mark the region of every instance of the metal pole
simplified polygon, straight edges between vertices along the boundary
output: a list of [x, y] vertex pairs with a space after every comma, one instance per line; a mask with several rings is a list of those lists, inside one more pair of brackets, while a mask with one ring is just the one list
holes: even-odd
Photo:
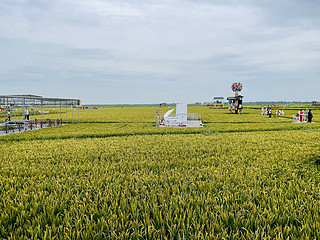
[[[7, 108], [6, 106], [6, 111], [4, 113], [4, 122], [6, 120]], [[6, 103], [5, 100], [4, 98], [4, 103]], [[5, 106], [7, 105], [5, 104], [4, 104]]]
[[43, 122], [43, 101], [41, 101], [41, 119]]
[[80, 108], [78, 105], [78, 123], [80, 123], [79, 108]]
[[24, 97], [22, 103], [21, 107], [22, 111], [21, 116], [22, 114], [22, 120], [24, 120], [24, 108], [25, 104], [25, 100]]
[[7, 119], [8, 117], [8, 109], [9, 111], [8, 106], [8, 97], [7, 100]]
[[73, 113], [73, 102], [71, 106], [72, 110], [72, 124], [74, 122]]
[[66, 103], [66, 124], [68, 124], [68, 115], [67, 102]]
[[55, 123], [54, 123], [56, 126], [56, 101], [54, 102], [55, 112]]
[[[1, 108], [1, 113], [3, 113], [4, 117], [4, 122], [5, 120], [5, 109], [3, 108]], [[3, 98], [4, 104], [3, 106], [0, 107], [5, 107], [5, 98]]]
[[15, 107], [15, 103], [13, 107], [14, 107], [14, 120], [16, 120], [16, 113], [15, 109], [16, 111]]
[[34, 102], [32, 106], [33, 110], [34, 118], [35, 121], [35, 99]]
[[[60, 121], [61, 119], [61, 100], [60, 102]], [[62, 124], [61, 122], [60, 124]]]
[[[7, 102], [6, 107], [7, 105], [7, 116], [8, 114], [8, 109], [9, 111], [8, 106], [8, 99], [7, 97]], [[11, 114], [11, 113], [10, 112], [10, 114]]]
[[156, 110], [156, 127], [159, 127], [159, 110]]

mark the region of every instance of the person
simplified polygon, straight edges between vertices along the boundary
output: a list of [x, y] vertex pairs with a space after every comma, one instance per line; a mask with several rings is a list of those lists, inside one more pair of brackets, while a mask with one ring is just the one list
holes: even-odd
[[261, 115], [264, 115], [264, 107], [262, 105], [261, 111]]
[[28, 107], [26, 107], [24, 112], [25, 114], [25, 119], [28, 120], [29, 120], [29, 114]]
[[28, 129], [28, 123], [25, 123], [24, 126], [24, 130], [27, 131]]
[[312, 121], [313, 115], [311, 111], [311, 109], [310, 109], [307, 114], [307, 118], [309, 123], [313, 122]]
[[9, 111], [8, 109], [7, 117], [7, 121], [10, 121], [11, 117], [10, 109]]
[[272, 111], [271, 107], [268, 106], [268, 109], [267, 112], [270, 119], [272, 115]]
[[243, 108], [241, 103], [240, 105], [239, 103], [239, 113], [242, 114], [242, 108]]

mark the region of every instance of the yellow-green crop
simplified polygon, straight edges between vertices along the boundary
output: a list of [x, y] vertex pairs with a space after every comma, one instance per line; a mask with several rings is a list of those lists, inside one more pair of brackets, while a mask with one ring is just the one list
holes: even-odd
[[320, 235], [320, 166], [319, 124], [293, 124], [290, 119], [270, 119], [259, 115], [259, 109], [249, 109], [245, 115], [231, 115], [224, 109], [215, 110], [202, 107], [192, 107], [190, 111], [200, 113], [206, 126], [202, 128], [154, 128], [155, 107], [129, 107], [125, 108], [106, 108], [81, 112], [84, 123], [50, 128], [1, 137], [0, 141], [2, 148], [0, 164], [0, 238], [7, 239], [188, 239], [318, 239]]

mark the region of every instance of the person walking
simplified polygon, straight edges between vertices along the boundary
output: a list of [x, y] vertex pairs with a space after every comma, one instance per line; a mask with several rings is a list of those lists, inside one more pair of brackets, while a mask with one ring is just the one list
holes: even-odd
[[28, 107], [26, 107], [24, 113], [25, 113], [25, 117], [23, 117], [27, 120], [29, 120], [29, 114]]
[[312, 115], [311, 109], [310, 109], [307, 114], [308, 123], [311, 123], [312, 122], [313, 114]]

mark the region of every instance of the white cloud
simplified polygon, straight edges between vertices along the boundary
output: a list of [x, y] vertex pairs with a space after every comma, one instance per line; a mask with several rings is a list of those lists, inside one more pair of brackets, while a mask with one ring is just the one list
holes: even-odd
[[91, 13], [95, 13], [103, 17], [104, 16], [110, 16], [108, 15], [117, 16], [141, 16], [142, 12], [138, 9], [127, 3], [118, 1], [109, 1], [93, 0], [87, 1], [89, 0], [80, 0], [75, 3], [77, 4], [75, 8], [76, 10], [84, 13], [88, 12]]
[[[220, 85], [222, 91], [228, 92], [231, 81], [240, 80], [252, 85], [247, 89], [254, 89], [277, 77], [279, 85], [284, 84], [290, 79], [299, 85], [299, 79], [308, 73], [308, 80], [303, 82], [309, 86], [319, 84], [317, 80], [318, 72], [317, 67], [320, 63], [320, 36], [317, 25], [320, 14], [314, 4], [289, 1], [275, 5], [263, 1], [259, 3], [251, 1], [232, 1], [140, 0], [133, 1], [73, 0], [40, 1], [32, 0], [2, 0], [0, 4], [0, 62], [0, 79], [9, 79], [13, 82], [23, 78], [30, 79], [45, 79], [48, 74], [58, 82], [73, 83], [78, 79], [94, 81], [96, 85], [107, 86], [111, 90], [110, 99], [115, 99], [112, 94], [122, 95], [122, 99], [132, 102], [136, 95], [140, 95], [142, 100], [146, 91], [155, 91], [154, 86], [158, 89], [180, 89], [181, 97], [192, 88], [196, 96], [189, 96], [189, 101], [198, 100], [203, 96], [208, 96]], [[136, 85], [136, 93], [129, 96], [126, 87]], [[96, 95], [86, 95], [91, 102], [98, 101]], [[254, 100], [261, 96], [253, 92], [247, 92]], [[80, 85], [73, 90], [83, 92]], [[10, 93], [10, 85], [3, 89]], [[276, 92], [268, 97], [272, 98], [278, 96]], [[146, 103], [150, 99], [146, 93]], [[198, 85], [192, 86], [195, 79]], [[302, 13], [294, 9], [302, 9]], [[312, 90], [315, 97], [317, 92]]]

